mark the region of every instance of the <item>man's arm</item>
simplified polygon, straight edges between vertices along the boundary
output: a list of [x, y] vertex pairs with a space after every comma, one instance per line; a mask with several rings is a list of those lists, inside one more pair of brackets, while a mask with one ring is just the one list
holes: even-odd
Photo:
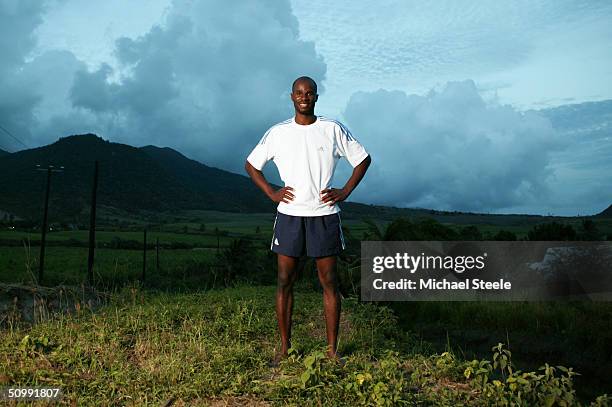
[[294, 199], [293, 188], [286, 186], [276, 191], [274, 189], [267, 181], [264, 176], [262, 172], [251, 165], [247, 160], [245, 164], [245, 169], [254, 183], [273, 201], [277, 203], [283, 202], [288, 203]]
[[346, 200], [351, 193], [358, 185], [364, 176], [371, 163], [371, 158], [369, 154], [361, 163], [354, 168], [351, 176], [342, 189], [337, 189], [331, 188], [321, 191], [322, 197], [322, 201], [332, 206], [338, 202]]

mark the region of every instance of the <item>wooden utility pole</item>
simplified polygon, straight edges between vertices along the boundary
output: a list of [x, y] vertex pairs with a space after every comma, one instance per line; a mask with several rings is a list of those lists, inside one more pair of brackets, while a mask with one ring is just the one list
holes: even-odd
[[144, 235], [143, 254], [143, 264], [142, 275], [141, 279], [144, 284], [146, 273], [146, 264], [147, 244], [147, 230], [145, 227], [144, 231]]
[[43, 218], [41, 234], [41, 242], [39, 263], [38, 282], [39, 286], [43, 283], [44, 263], [45, 253], [46, 239], [46, 235], [48, 227], [48, 209], [50, 190], [51, 176], [52, 172], [62, 172], [64, 167], [62, 165], [59, 170], [55, 169], [53, 165], [48, 165], [47, 168], [42, 168], [39, 164], [37, 170], [47, 172], [47, 179], [44, 206]]
[[94, 170], [94, 178], [93, 182], [91, 203], [90, 218], [89, 241], [88, 269], [88, 282], [93, 285], [93, 269], [95, 250], [95, 241], [96, 219], [96, 204], [97, 196], [98, 174], [98, 162], [96, 159]]

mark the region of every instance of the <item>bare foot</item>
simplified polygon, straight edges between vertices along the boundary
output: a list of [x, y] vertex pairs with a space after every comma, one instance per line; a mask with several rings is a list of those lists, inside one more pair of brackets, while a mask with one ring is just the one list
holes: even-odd
[[278, 352], [280, 353], [276, 353], [272, 360], [268, 363], [269, 367], [274, 368], [278, 368], [280, 364], [280, 362], [288, 357], [288, 353], [284, 352], [286, 353]]
[[328, 352], [327, 354], [327, 358], [337, 363], [342, 367], [344, 367], [346, 363], [346, 360], [337, 352]]

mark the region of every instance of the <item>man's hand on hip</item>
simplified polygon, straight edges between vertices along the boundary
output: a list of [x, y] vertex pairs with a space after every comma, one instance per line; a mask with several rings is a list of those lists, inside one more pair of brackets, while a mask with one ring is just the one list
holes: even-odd
[[344, 201], [350, 194], [344, 189], [329, 188], [321, 191], [321, 198], [322, 202], [326, 203], [330, 206], [334, 205], [338, 202]]
[[286, 186], [282, 188], [271, 194], [270, 199], [275, 202], [278, 203], [282, 202], [285, 203], [289, 203], [294, 199], [293, 188], [289, 187], [290, 186]]

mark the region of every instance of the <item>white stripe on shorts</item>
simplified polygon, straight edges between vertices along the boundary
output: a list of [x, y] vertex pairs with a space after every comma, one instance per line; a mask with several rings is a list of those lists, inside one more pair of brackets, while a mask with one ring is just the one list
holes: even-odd
[[270, 250], [274, 249], [273, 248], [275, 235], [275, 228], [277, 221], [278, 217], [278, 213], [275, 218], [273, 229], [273, 233], [271, 243]]

